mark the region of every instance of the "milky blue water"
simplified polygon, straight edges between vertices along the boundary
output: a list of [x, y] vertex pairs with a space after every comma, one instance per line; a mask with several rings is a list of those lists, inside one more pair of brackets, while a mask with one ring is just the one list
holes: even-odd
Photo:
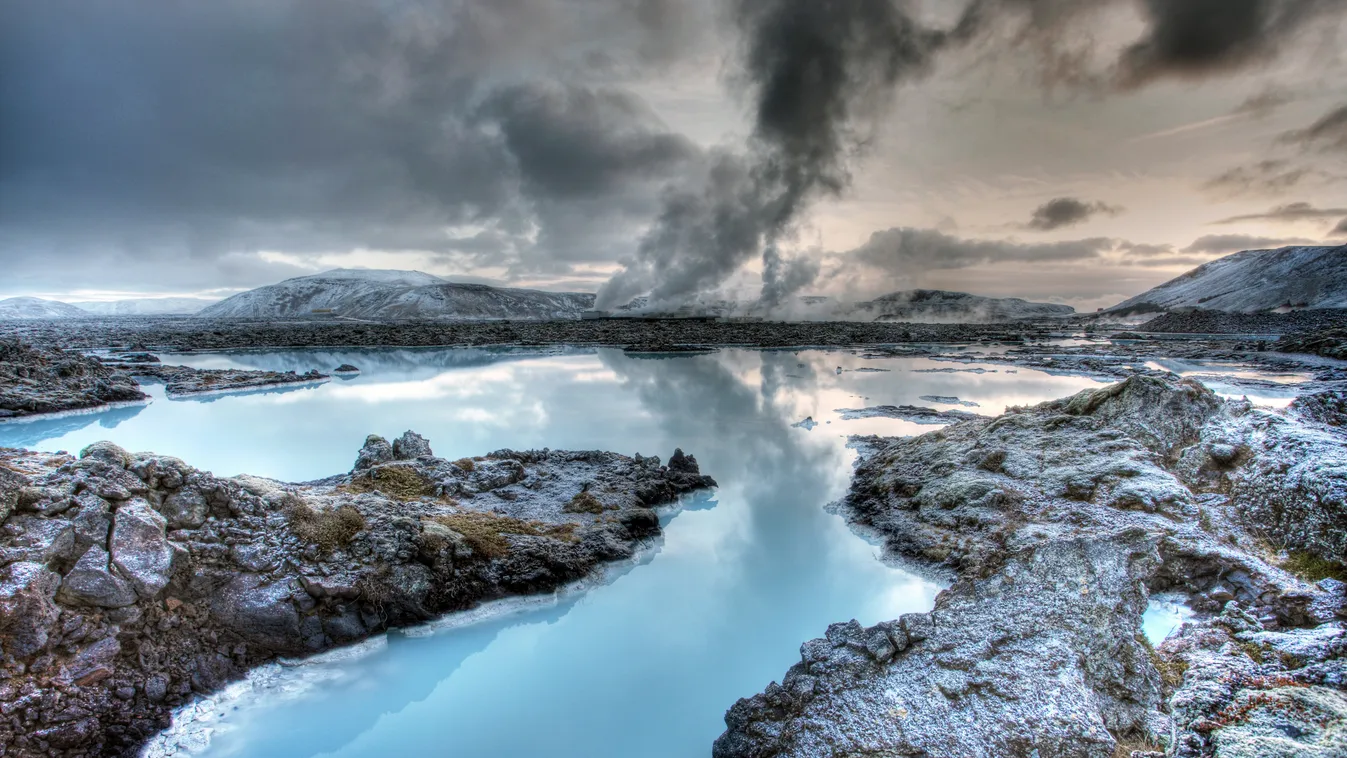
[[[170, 454], [222, 476], [247, 473], [300, 482], [347, 471], [367, 434], [391, 437], [412, 428], [429, 438], [437, 455], [451, 459], [506, 448], [602, 449], [667, 457], [677, 445], [694, 455], [721, 486], [666, 516], [665, 536], [599, 582], [554, 596], [492, 606], [465, 623], [400, 633], [302, 665], [266, 668], [220, 697], [178, 713], [174, 728], [153, 746], [156, 752], [267, 758], [389, 756], [623, 758], [707, 756], [732, 702], [759, 691], [797, 660], [800, 642], [822, 635], [828, 623], [855, 618], [866, 624], [929, 608], [940, 585], [878, 561], [877, 550], [824, 508], [846, 491], [855, 454], [845, 446], [848, 434], [912, 434], [933, 428], [889, 419], [840, 420], [834, 410], [892, 403], [957, 408], [919, 399], [922, 395], [956, 397], [993, 416], [1008, 406], [1062, 397], [1097, 384], [1090, 379], [918, 358], [871, 359], [843, 351], [721, 351], [707, 356], [631, 357], [618, 350], [338, 350], [163, 356], [165, 361], [199, 366], [307, 370], [351, 363], [364, 370], [358, 377], [306, 388], [170, 402], [152, 385], [153, 403], [86, 415], [0, 425], [0, 445], [74, 451], [105, 438], [128, 448]], [[808, 416], [819, 424], [811, 429], [792, 426]]]

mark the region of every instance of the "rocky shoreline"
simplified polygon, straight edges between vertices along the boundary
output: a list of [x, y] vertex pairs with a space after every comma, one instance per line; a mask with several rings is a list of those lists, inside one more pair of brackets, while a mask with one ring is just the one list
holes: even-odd
[[[731, 707], [713, 753], [718, 757], [917, 755], [1084, 757], [1137, 756], [1333, 756], [1347, 752], [1347, 587], [1341, 580], [1347, 549], [1347, 443], [1340, 434], [1345, 402], [1340, 392], [1304, 397], [1283, 414], [1220, 399], [1199, 384], [1138, 376], [1108, 387], [993, 418], [968, 420], [919, 437], [859, 440], [865, 449], [842, 510], [855, 525], [882, 538], [888, 556], [942, 567], [958, 577], [930, 611], [865, 628], [853, 621], [831, 625], [825, 638], [804, 643], [800, 660], [781, 681]], [[1205, 617], [1153, 649], [1141, 632], [1141, 616], [1151, 592], [1182, 591]]]
[[369, 437], [349, 473], [316, 482], [289, 484], [247, 476], [223, 479], [169, 457], [131, 452], [100, 442], [73, 456], [0, 448], [0, 654], [0, 754], [16, 756], [128, 756], [170, 723], [172, 708], [218, 688], [276, 656], [306, 655], [502, 597], [551, 591], [626, 558], [662, 531], [655, 509], [715, 482], [701, 473], [695, 459], [676, 450], [670, 461], [602, 452], [504, 451], [454, 462], [434, 457], [427, 441], [410, 431], [392, 442]]
[[21, 342], [0, 341], [0, 419], [27, 417], [42, 414], [95, 409], [114, 403], [147, 401], [148, 397], [128, 375], [82, 355], [35, 347]]

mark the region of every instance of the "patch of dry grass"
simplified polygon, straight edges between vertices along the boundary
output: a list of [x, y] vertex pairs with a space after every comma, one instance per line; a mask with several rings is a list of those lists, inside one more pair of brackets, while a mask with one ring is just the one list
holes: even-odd
[[461, 458], [451, 463], [465, 473], [472, 473], [475, 469], [475, 461], [471, 458]]
[[489, 558], [499, 558], [509, 553], [508, 535], [540, 536], [567, 541], [575, 541], [576, 524], [549, 524], [537, 521], [527, 521], [489, 512], [461, 512], [452, 514], [430, 517], [434, 521], [462, 535], [474, 552]]
[[600, 500], [587, 490], [578, 493], [563, 507], [563, 511], [575, 513], [589, 513], [598, 515], [604, 513], [608, 508]]
[[285, 509], [291, 531], [302, 540], [318, 545], [326, 553], [349, 544], [358, 532], [365, 528], [366, 522], [362, 514], [352, 505], [343, 505], [335, 509], [321, 510], [315, 509], [297, 496], [293, 496]]
[[1131, 758], [1135, 751], [1145, 754], [1152, 753], [1164, 754], [1166, 752], [1163, 746], [1151, 740], [1143, 738], [1125, 738], [1117, 740], [1112, 758]]
[[435, 496], [436, 486], [410, 466], [381, 466], [354, 476], [351, 482], [339, 488], [343, 491], [354, 493], [366, 493], [378, 491], [389, 497], [399, 500], [410, 500]]

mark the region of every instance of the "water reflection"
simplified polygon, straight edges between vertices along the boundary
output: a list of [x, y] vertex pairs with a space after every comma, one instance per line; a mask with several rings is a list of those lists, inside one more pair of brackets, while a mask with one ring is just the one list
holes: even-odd
[[33, 419], [13, 420], [0, 423], [0, 446], [53, 450], [57, 449], [43, 443], [59, 439], [96, 425], [99, 430], [116, 429], [119, 425], [141, 413], [146, 407], [147, 403], [131, 403], [100, 411], [61, 414]]

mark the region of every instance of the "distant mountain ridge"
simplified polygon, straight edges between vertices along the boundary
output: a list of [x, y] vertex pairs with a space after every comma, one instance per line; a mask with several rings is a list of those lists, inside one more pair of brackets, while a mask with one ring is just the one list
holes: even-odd
[[1074, 315], [1076, 309], [1066, 305], [1026, 301], [1019, 298], [993, 298], [952, 291], [917, 289], [894, 292], [854, 306], [855, 313], [874, 314], [874, 321], [905, 321], [935, 323], [966, 323], [1011, 321], [1033, 318], [1059, 318]]
[[71, 304], [90, 314], [116, 316], [157, 315], [191, 315], [218, 301], [198, 298], [173, 297], [144, 298], [99, 302], [75, 302]]
[[67, 303], [32, 297], [16, 297], [0, 300], [0, 320], [41, 319], [55, 319], [89, 317], [89, 313]]
[[453, 283], [432, 275], [415, 271], [339, 269], [309, 276], [295, 278], [235, 295], [200, 311], [197, 316], [213, 318], [289, 318], [327, 315], [354, 318], [385, 319], [526, 320], [579, 319], [581, 313], [593, 307], [595, 295], [586, 293], [565, 293]]
[[1144, 312], [1191, 308], [1248, 313], [1288, 308], [1307, 309], [1347, 307], [1347, 245], [1335, 246], [1305, 246], [1243, 251], [1204, 264], [1178, 277], [1108, 309], [1108, 313]]

